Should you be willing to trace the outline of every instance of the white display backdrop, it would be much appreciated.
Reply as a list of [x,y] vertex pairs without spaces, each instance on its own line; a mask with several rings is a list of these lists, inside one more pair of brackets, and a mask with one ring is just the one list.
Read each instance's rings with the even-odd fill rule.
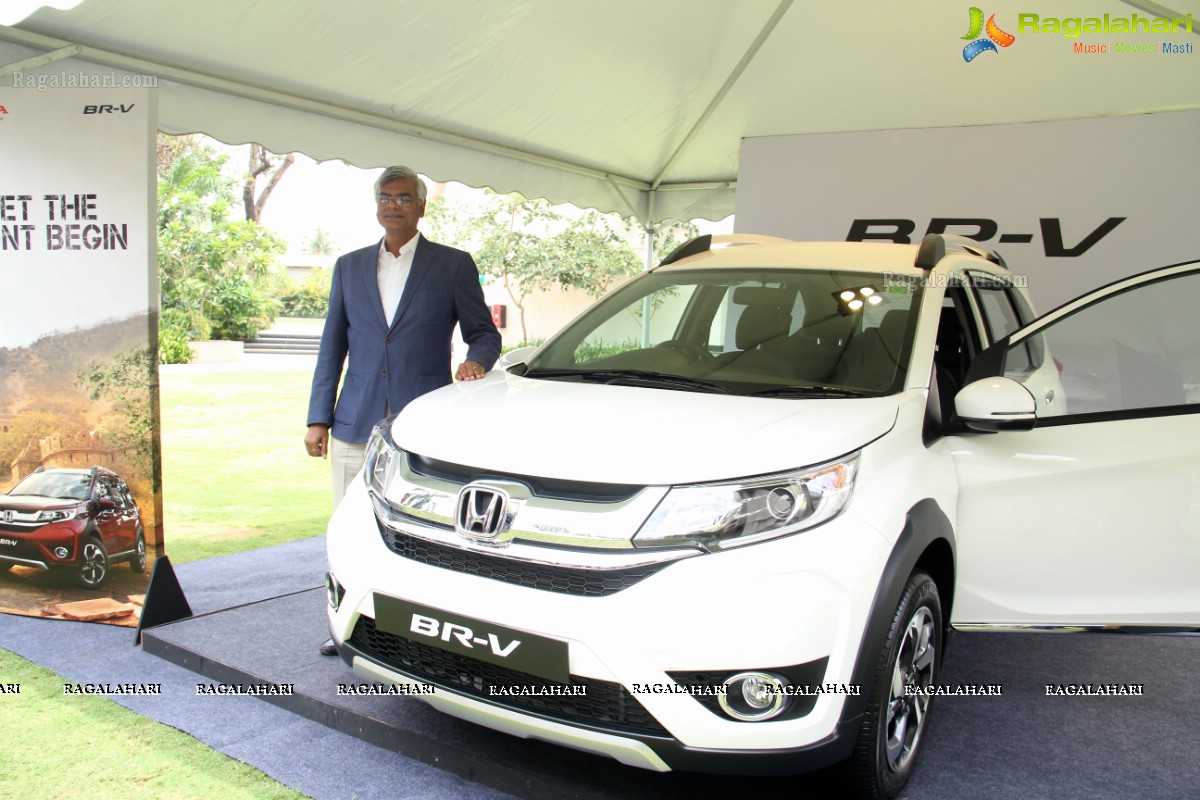
[[147,312],[158,299],[152,296],[149,211],[152,194],[149,166],[153,161],[153,104],[151,90],[11,89],[0,92],[0,184],[0,253],[6,290],[0,296],[0,347],[24,346],[47,333],[68,331]]
[[1131,274],[1200,257],[1200,161],[1192,154],[1200,135],[1200,110],[1046,123],[749,138],[741,146],[735,227],[740,232],[767,234],[802,240],[918,241],[933,228],[976,238],[999,250],[1014,273],[1025,275],[1036,306],[1043,312],[1094,287]]
[[[0,466],[0,495],[35,469],[103,467],[116,471],[129,485],[138,504],[152,561],[156,545],[162,545],[155,334],[158,299],[154,241],[155,98],[152,90],[101,88],[65,89],[0,89],[0,421],[4,422]],[[145,591],[148,573],[136,574],[126,564],[109,563],[109,584],[103,589],[72,588],[71,570],[45,572],[18,565],[12,569],[0,607],[6,610],[52,617],[61,602],[107,596],[121,604]],[[137,609],[130,603],[130,614],[111,618],[116,624],[136,625]]]

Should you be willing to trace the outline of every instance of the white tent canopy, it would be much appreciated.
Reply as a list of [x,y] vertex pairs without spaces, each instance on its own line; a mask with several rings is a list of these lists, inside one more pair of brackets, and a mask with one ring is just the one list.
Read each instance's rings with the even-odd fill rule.
[[[265,0],[85,0],[70,10],[42,8],[0,31],[0,75],[6,86],[30,85],[31,76],[66,79],[77,73],[158,76],[159,128],[170,133],[203,132],[228,143],[256,141],[277,152],[300,151],[317,159],[341,158],[363,168],[405,162],[437,181],[450,180],[636,216],[646,223],[668,218],[721,218],[733,212],[740,140],[752,136],[1042,121],[1200,108],[1200,55],[1088,55],[1075,52],[1074,43],[1122,40],[1120,34],[1076,37],[1018,30],[1018,10],[983,8],[1016,39],[1012,46],[964,61],[969,5],[945,0],[908,4],[871,0],[851,4],[758,0],[604,0],[361,0],[269,2]],[[1194,16],[1200,33],[1200,0],[1169,0],[1168,5],[1097,0],[1028,4],[1037,13],[1067,17]],[[983,156],[978,164],[930,165],[942,175],[969,180],[991,166]],[[1157,44],[1167,36],[1130,34],[1123,39]],[[1170,41],[1200,43],[1194,34],[1172,34]],[[1047,170],[1071,153],[1046,154]]]

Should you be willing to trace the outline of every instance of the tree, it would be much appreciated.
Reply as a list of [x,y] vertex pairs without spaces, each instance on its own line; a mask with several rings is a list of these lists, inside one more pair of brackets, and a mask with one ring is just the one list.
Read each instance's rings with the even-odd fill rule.
[[280,294],[281,312],[286,316],[324,317],[327,312],[332,279],[332,268],[328,267],[313,268],[302,280],[288,278],[284,291]]
[[273,320],[277,309],[269,288],[275,279],[273,254],[284,250],[282,242],[257,222],[233,218],[231,211],[234,204],[233,181],[221,172],[227,158],[194,141],[188,145],[160,148],[158,198],[158,256],[163,313],[161,329],[169,339],[173,330],[183,324],[188,339],[249,339]]
[[108,362],[91,364],[76,374],[76,385],[87,392],[91,401],[109,404],[110,412],[103,417],[97,428],[114,448],[123,453],[125,462],[134,467],[137,473],[157,479],[159,454],[153,428],[153,410],[158,402],[157,371],[150,348],[140,347],[125,352]]
[[524,301],[531,293],[572,288],[581,289],[594,296],[602,294],[615,280],[637,273],[641,268],[641,261],[630,245],[614,231],[606,217],[593,211],[571,216],[556,209],[544,200],[529,200],[517,194],[504,196],[489,193],[487,203],[482,210],[453,206],[443,202],[432,204],[425,217],[437,237],[472,249],[481,272],[502,282],[518,311],[523,340],[528,340]]
[[[257,143],[251,143],[250,148],[248,172],[243,185],[243,203],[246,221],[261,221],[261,214],[270,195],[288,169],[294,162],[294,154],[287,153],[282,160],[272,161],[279,158]],[[257,185],[259,177],[267,174],[267,182],[260,192]]]
[[311,254],[316,255],[333,255],[336,251],[336,243],[323,228],[317,228],[311,237],[305,249]]

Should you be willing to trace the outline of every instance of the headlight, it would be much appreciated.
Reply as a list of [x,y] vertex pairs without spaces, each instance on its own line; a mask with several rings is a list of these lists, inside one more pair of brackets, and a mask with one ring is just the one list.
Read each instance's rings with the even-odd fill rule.
[[398,452],[390,437],[390,429],[395,417],[391,416],[378,423],[373,430],[367,445],[363,470],[364,480],[368,488],[380,496],[384,496],[392,475]]
[[839,461],[800,471],[732,482],[673,487],[634,538],[635,544],[642,547],[697,544],[711,551],[749,544],[793,533],[819,525],[837,516],[848,504],[853,488],[859,454],[855,453]]
[[40,513],[35,521],[39,523],[48,523],[64,521],[72,519],[76,516],[76,509],[68,509],[64,510],[45,510]]

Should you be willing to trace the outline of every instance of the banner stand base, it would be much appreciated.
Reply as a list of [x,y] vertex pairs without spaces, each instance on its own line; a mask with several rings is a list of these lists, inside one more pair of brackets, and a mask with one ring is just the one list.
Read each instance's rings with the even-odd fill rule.
[[165,555],[156,559],[149,582],[142,611],[136,633],[134,645],[141,644],[143,629],[149,628],[191,617],[193,613],[176,576],[169,558]]

